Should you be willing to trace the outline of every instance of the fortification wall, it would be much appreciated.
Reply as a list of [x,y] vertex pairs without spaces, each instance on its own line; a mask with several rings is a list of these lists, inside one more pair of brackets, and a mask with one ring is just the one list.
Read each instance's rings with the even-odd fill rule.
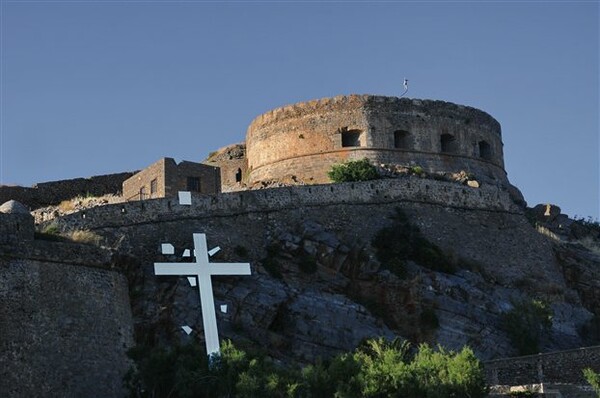
[[120,194],[123,181],[132,176],[135,172],[123,172],[123,173],[95,176],[88,178],[79,178],[67,180],[39,183],[31,187],[9,186],[0,186],[0,204],[12,199],[16,200],[33,209],[45,206],[57,204],[64,200],[86,195],[99,196],[107,194]]
[[38,241],[18,245],[0,246],[0,312],[3,316],[0,331],[0,390],[5,397],[47,396],[116,397],[126,395],[122,380],[130,364],[125,351],[133,345],[133,327],[127,281],[123,274],[111,269],[111,256],[107,251],[83,245]]
[[248,178],[247,170],[246,151],[246,146],[243,144],[234,144],[220,149],[210,154],[208,158],[202,162],[219,167],[221,171],[221,188],[222,192],[236,191],[243,189],[244,185]]
[[376,163],[417,164],[432,172],[453,172],[464,170],[473,173],[480,179],[504,185],[508,184],[504,167],[500,124],[486,113],[474,108],[438,101],[400,99],[392,97],[350,95],[312,101],[279,108],[259,116],[249,126],[246,139],[250,183],[266,179],[294,175],[305,182],[322,183],[329,181],[327,174],[333,164],[346,160],[366,157]]
[[427,203],[450,207],[521,213],[520,209],[511,201],[508,191],[493,185],[484,185],[479,188],[471,188],[462,184],[413,177],[376,180],[364,182],[275,188],[264,190],[232,192],[213,195],[193,195],[193,206],[180,206],[175,199],[159,199],[102,206],[64,216],[53,221],[63,230],[80,229],[94,229],[122,225],[148,223],[158,220],[175,220],[184,217],[213,217],[252,212],[265,212],[307,206],[323,206],[340,203],[379,203],[408,202]]
[[34,237],[34,224],[32,216],[29,214],[12,213],[8,214],[0,212],[0,245],[13,244],[24,241],[32,241]]
[[520,385],[540,383],[552,383],[587,384],[582,373],[583,368],[592,368],[595,372],[600,372],[600,346],[596,346],[572,350],[496,360],[484,362],[487,385]]
[[[454,350],[468,344],[485,358],[511,353],[510,343],[499,327],[499,315],[510,304],[506,288],[521,280],[537,281],[532,285],[544,293],[545,286],[564,286],[550,243],[531,226],[521,212],[510,204],[505,193],[493,186],[474,189],[452,183],[407,177],[403,179],[271,189],[206,196],[193,196],[191,206],[180,206],[176,200],[160,199],[103,207],[57,219],[58,225],[64,229],[90,229],[137,258],[145,275],[143,293],[152,300],[163,292],[163,278],[153,276],[152,262],[180,261],[184,249],[192,249],[192,233],[206,233],[209,247],[221,246],[222,250],[213,261],[250,261],[253,270],[251,277],[214,278],[215,298],[217,304],[229,304],[228,314],[217,314],[222,337],[236,339],[236,330],[244,329],[244,335],[261,345],[271,346],[273,342],[267,329],[281,305],[298,292],[312,289],[336,292],[349,281],[343,276],[376,268],[369,243],[384,228],[389,226],[399,207],[427,238],[448,253],[477,265],[491,282],[485,285],[478,273],[465,271],[460,274],[473,282],[460,281],[462,277],[437,275],[418,284],[397,284],[392,276],[384,273],[365,286],[396,314],[408,336],[415,331],[419,311],[415,312],[412,289],[419,290],[435,303],[440,323],[437,341]],[[298,290],[272,280],[262,266],[266,247],[275,243],[287,248],[288,242],[298,244],[323,261],[316,275],[306,275],[306,283]],[[317,320],[309,325],[319,332],[307,334],[291,326],[284,343],[296,356],[334,354],[334,348],[352,350],[354,340],[344,337],[334,343],[331,336],[347,336],[346,331],[334,326],[323,327]],[[197,290],[178,288],[179,302],[187,304],[172,314],[174,325],[188,324],[196,330],[202,327],[198,312]],[[140,305],[139,328],[156,321],[158,315],[153,306]],[[165,256],[160,253],[160,242],[174,244],[175,256]],[[305,320],[307,312],[295,312],[287,326]],[[293,280],[303,273],[296,268],[287,275]],[[234,252],[238,246],[248,250],[242,258]],[[314,242],[316,235],[324,235],[323,244]],[[149,333],[167,333],[176,329],[157,331],[153,327]],[[296,236],[307,236],[305,243],[294,240]],[[308,228],[316,223],[319,227],[309,235]],[[328,300],[321,294],[315,303]],[[358,260],[362,252],[370,259]],[[344,312],[349,308],[341,307],[337,311]],[[569,320],[569,326],[578,321]]]

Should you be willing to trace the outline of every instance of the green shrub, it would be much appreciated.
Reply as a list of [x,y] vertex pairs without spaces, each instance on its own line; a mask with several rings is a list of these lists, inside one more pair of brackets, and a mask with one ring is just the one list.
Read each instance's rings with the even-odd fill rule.
[[594,372],[591,368],[587,368],[583,370],[583,374],[589,384],[590,384],[597,395],[600,396],[600,374]]
[[421,233],[418,227],[409,222],[407,217],[400,209],[396,209],[396,213],[393,217],[393,224],[380,230],[375,236],[371,243],[376,250],[376,254],[383,267],[389,270],[401,278],[405,276],[405,265],[408,260],[414,261],[427,268],[437,271],[449,273],[453,273],[456,267],[452,263],[439,247],[427,240]]
[[413,166],[409,168],[410,173],[414,174],[418,176],[425,174],[423,167],[416,165],[418,166]]
[[175,347],[169,350],[160,348],[140,347],[128,351],[135,364],[125,379],[131,397],[170,397],[174,398],[209,397],[360,397],[384,397],[399,396],[407,398],[484,397],[486,390],[481,365],[470,349],[464,348],[457,353],[439,348],[435,351],[426,345],[421,345],[413,357],[410,353],[409,344],[396,340],[388,342],[383,339],[368,340],[353,352],[341,354],[326,362],[318,361],[301,369],[287,368],[276,364],[268,358],[258,355],[251,355],[233,346],[231,342],[223,342],[220,355],[212,357],[210,367],[202,349],[198,343]]
[[375,167],[371,164],[369,160],[365,158],[365,159],[353,161],[349,161],[345,163],[333,165],[331,169],[328,173],[329,178],[334,182],[338,183],[341,182],[368,181],[367,180],[379,179],[378,173]]
[[429,329],[434,330],[439,327],[439,320],[435,311],[433,308],[424,308],[421,313],[419,318],[421,325]]
[[265,257],[267,258],[263,259],[262,263],[266,271],[273,277],[277,279],[282,279],[283,277],[282,273],[281,272],[281,266],[277,260],[275,258],[271,257]]
[[548,305],[544,301],[532,299],[534,300],[525,300],[514,304],[513,308],[503,315],[503,325],[510,339],[520,355],[525,355],[534,354],[539,352],[539,343],[542,336],[549,331],[551,326],[552,312]]
[[300,257],[299,267],[302,272],[309,274],[315,273],[316,272],[318,267],[317,262],[314,256],[308,255],[306,254]]

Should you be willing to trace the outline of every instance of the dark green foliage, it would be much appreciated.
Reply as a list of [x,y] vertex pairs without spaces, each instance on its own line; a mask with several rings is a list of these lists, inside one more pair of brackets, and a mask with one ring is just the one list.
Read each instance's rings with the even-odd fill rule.
[[334,182],[345,182],[364,181],[378,179],[379,177],[376,167],[371,164],[367,158],[361,160],[351,161],[341,164],[333,165],[331,169],[328,173],[329,178]]
[[517,348],[519,355],[526,355],[538,353],[540,339],[551,327],[552,312],[547,304],[539,300],[526,300],[514,304],[513,309],[503,315],[503,324],[505,329],[513,344]]
[[235,254],[240,257],[247,257],[248,255],[248,249],[244,246],[240,245],[236,245],[238,246],[235,246],[234,251]]
[[35,232],[34,235],[34,239],[41,240],[59,242],[71,242],[71,240],[65,237],[58,234],[53,233],[39,232]]
[[261,261],[264,267],[269,274],[271,276],[278,279],[282,279],[283,276],[281,272],[281,266],[277,260],[275,258],[271,257],[267,257]]
[[418,227],[410,223],[407,217],[400,209],[396,209],[393,224],[380,230],[373,239],[372,244],[376,251],[377,257],[384,267],[400,277],[404,277],[406,261],[410,260],[414,261],[423,266],[432,270],[450,273],[454,271],[454,266],[440,248],[426,239],[421,233]]
[[420,315],[420,321],[421,325],[429,329],[433,330],[438,328],[439,326],[439,320],[434,309],[432,308],[427,308],[423,309]]
[[281,266],[276,258],[280,254],[281,250],[280,246],[274,243],[272,243],[267,246],[266,250],[268,255],[262,260],[262,264],[268,273],[273,277],[281,280],[283,276],[281,272]]
[[416,165],[418,166],[413,166],[409,168],[409,172],[418,176],[424,175],[425,173],[424,169],[420,166]]
[[126,379],[131,397],[170,397],[174,398],[189,397],[325,397],[395,397],[418,398],[467,397],[478,398],[486,395],[482,366],[469,348],[464,348],[457,353],[442,349],[434,350],[426,345],[421,345],[414,356],[410,354],[409,345],[398,340],[387,342],[381,338],[367,341],[353,352],[339,355],[328,362],[318,361],[301,369],[289,369],[276,365],[268,358],[250,355],[236,348],[229,342],[223,342],[221,356],[213,357],[211,367],[198,343],[168,350],[160,349],[136,349],[129,352],[136,365],[136,370],[131,370]]
[[600,374],[594,372],[591,368],[587,368],[583,370],[583,374],[589,384],[590,384],[597,395],[600,396]]
[[301,271],[306,273],[309,274],[315,273],[317,270],[317,263],[315,257],[307,254],[304,254],[304,255],[300,257],[299,267]]

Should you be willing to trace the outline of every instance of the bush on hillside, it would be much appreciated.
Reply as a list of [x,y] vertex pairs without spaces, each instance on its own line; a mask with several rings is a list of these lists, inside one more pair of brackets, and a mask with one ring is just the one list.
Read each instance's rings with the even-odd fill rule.
[[349,161],[345,163],[333,165],[328,173],[329,178],[334,182],[338,183],[343,182],[349,182],[364,181],[378,179],[379,175],[375,167],[370,162],[367,158],[361,160]]
[[408,343],[397,340],[390,342],[383,339],[372,339],[367,341],[353,352],[341,354],[326,362],[318,361],[301,369],[285,368],[262,356],[249,354],[233,346],[231,342],[224,342],[219,356],[211,358],[211,366],[198,343],[166,350],[158,348],[138,348],[130,351],[129,355],[136,363],[135,369],[131,370],[126,378],[131,397],[259,397],[370,397],[401,396],[406,398],[485,397],[486,391],[482,366],[469,348],[464,348],[459,352],[448,351],[442,348],[435,350],[426,345],[419,346],[416,354],[411,355]]
[[424,237],[417,226],[409,222],[407,217],[401,209],[396,209],[396,213],[393,217],[393,224],[380,230],[375,236],[372,241],[372,245],[376,250],[377,257],[384,267],[400,277],[404,277],[406,261],[410,260],[414,261],[423,266],[432,270],[450,273],[454,272],[455,266],[438,246],[432,243]]
[[510,339],[520,355],[526,355],[538,353],[540,340],[543,335],[548,332],[551,326],[552,312],[547,303],[540,300],[531,299],[515,303],[513,309],[504,314],[503,319],[504,327]]

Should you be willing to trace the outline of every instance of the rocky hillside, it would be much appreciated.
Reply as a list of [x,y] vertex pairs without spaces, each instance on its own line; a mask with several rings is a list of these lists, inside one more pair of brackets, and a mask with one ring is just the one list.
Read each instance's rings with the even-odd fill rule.
[[[600,241],[597,226],[536,212],[487,210],[445,206],[423,202],[400,201],[393,203],[344,203],[248,212],[224,216],[211,215],[171,218],[157,214],[154,222],[108,225],[92,230],[119,253],[120,262],[127,262],[137,344],[170,344],[203,337],[197,289],[190,286],[186,278],[154,276],[153,262],[182,261],[183,250],[192,248],[192,232],[206,232],[210,247],[220,246],[222,250],[211,260],[218,262],[251,262],[252,276],[213,278],[216,305],[228,304],[227,312],[217,314],[221,337],[233,339],[239,346],[258,348],[281,360],[303,362],[353,349],[363,339],[374,336],[400,336],[414,342],[431,342],[455,349],[470,345],[482,360],[519,354],[515,339],[530,337],[535,349],[546,351],[597,344],[600,294],[600,255],[596,250]],[[156,248],[165,241],[175,245],[175,255],[161,255]],[[532,336],[519,336],[520,326],[532,323]],[[539,307],[552,316],[547,325],[537,312],[528,311]],[[194,331],[189,337],[181,330],[181,326],[190,325]]]

